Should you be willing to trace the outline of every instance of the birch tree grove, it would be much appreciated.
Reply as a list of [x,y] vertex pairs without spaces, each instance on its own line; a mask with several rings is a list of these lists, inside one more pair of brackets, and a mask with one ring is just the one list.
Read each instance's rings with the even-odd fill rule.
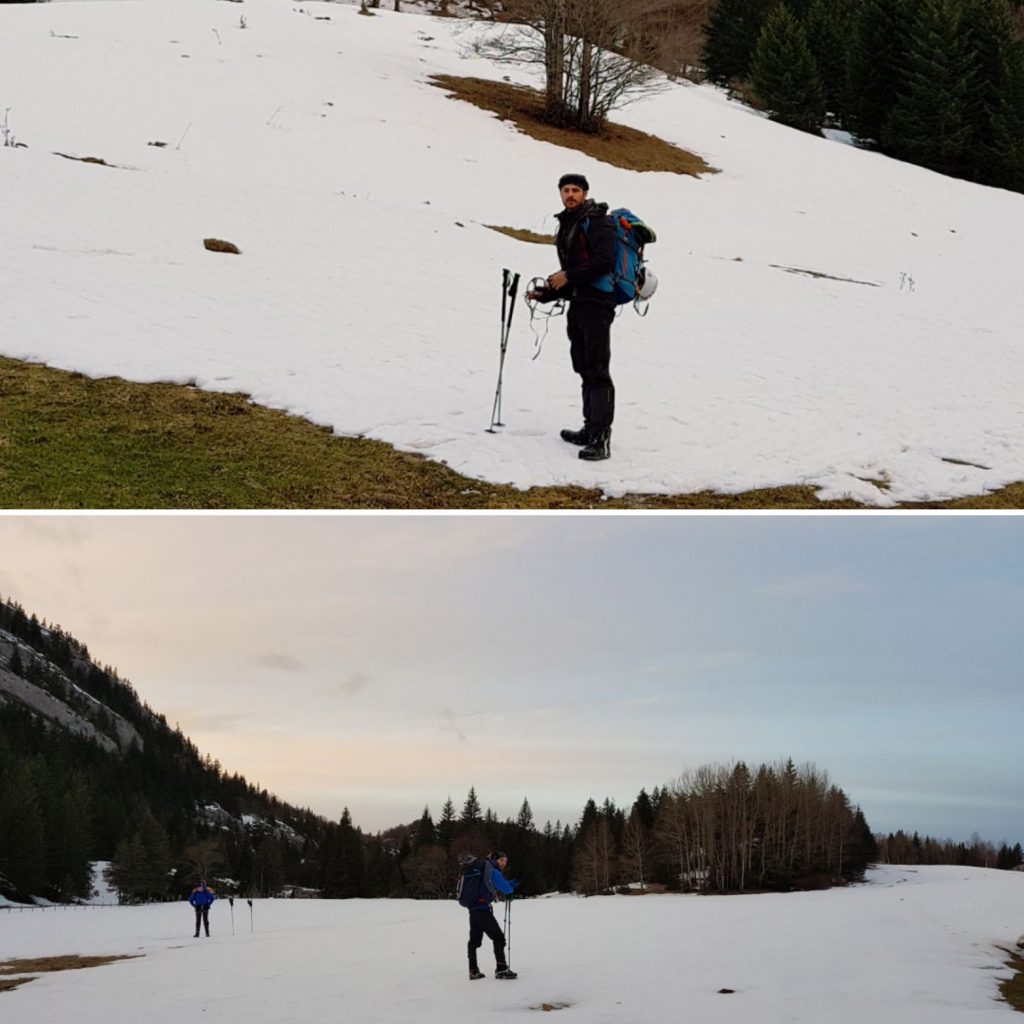
[[706,766],[680,777],[660,800],[655,830],[658,848],[684,889],[723,892],[832,885],[857,876],[865,868],[873,841],[864,819],[849,803],[842,791],[830,785],[826,773],[809,764],[798,768],[790,761],[773,766],[761,765],[753,777],[745,764]]

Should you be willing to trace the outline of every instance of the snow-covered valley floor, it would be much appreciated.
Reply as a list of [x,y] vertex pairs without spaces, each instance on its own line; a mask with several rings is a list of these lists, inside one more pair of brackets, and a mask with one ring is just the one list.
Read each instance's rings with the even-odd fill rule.
[[[1024,874],[980,869],[886,866],[870,871],[868,884],[825,892],[709,898],[672,896],[535,899],[513,903],[510,952],[520,980],[468,982],[465,968],[466,914],[453,902],[255,900],[251,918],[244,901],[235,900],[233,932],[229,905],[223,899],[212,908],[210,938],[192,939],[192,912],[185,902],[143,907],[0,911],[0,959],[68,954],[142,954],[137,958],[90,969],[47,974],[0,996],[4,1024],[140,1024],[180,1024],[184,1021],[308,1024],[338,1021],[467,1024],[534,1019],[544,1004],[565,1004],[557,1020],[590,1024],[865,1024],[961,1024],[1015,1020],[1014,1011],[998,998],[998,978],[1009,976],[999,946],[1010,946],[1024,928]],[[494,957],[485,945],[480,962],[490,976]]]

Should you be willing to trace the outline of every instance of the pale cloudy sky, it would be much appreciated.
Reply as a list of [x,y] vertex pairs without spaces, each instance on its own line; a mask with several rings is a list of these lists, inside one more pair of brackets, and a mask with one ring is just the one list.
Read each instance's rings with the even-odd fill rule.
[[0,516],[0,593],[77,636],[100,662],[116,666],[146,701],[224,765],[289,800],[336,818],[347,804],[357,824],[370,831],[417,818],[426,804],[436,816],[448,795],[460,806],[470,785],[500,817],[514,815],[526,796],[539,820],[575,820],[588,796],[628,806],[637,794],[707,762],[812,761],[861,806],[874,830],[915,829],[942,837],[1024,841],[1024,692],[1021,655],[1024,614],[1024,518],[1005,516],[522,516],[502,515]]

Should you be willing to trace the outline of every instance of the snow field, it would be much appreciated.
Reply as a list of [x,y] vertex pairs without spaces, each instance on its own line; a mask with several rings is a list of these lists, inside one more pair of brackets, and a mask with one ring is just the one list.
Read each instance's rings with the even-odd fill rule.
[[1010,945],[1024,913],[1024,874],[977,869],[886,867],[870,871],[869,884],[825,892],[712,898],[670,896],[537,899],[513,904],[510,951],[518,982],[494,981],[492,952],[486,943],[479,958],[487,980],[468,983],[465,964],[466,914],[452,901],[254,901],[253,932],[244,900],[235,902],[233,936],[229,905],[221,899],[211,911],[212,938],[192,939],[192,912],[185,902],[145,907],[0,912],[0,944],[4,957],[141,952],[142,958],[92,969],[46,975],[2,996],[5,1022],[25,1024],[74,1019],[88,1024],[137,1024],[141,1012],[151,1024],[196,1019],[266,1024],[344,1021],[464,1023],[532,1018],[543,1003],[566,1003],[564,1021],[653,1024],[675,1019],[721,1024],[845,1024],[923,1020],[943,1024],[1014,1019],[1012,1009],[997,1000],[997,979],[1007,974],[997,944]]

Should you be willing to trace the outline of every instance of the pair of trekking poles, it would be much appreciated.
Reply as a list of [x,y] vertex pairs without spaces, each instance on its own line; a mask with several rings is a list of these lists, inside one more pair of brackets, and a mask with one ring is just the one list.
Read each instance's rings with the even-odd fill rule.
[[520,274],[512,272],[506,268],[503,273],[500,351],[499,373],[492,412],[491,422],[487,432],[496,433],[495,428],[506,426],[501,420],[501,395],[503,368],[507,346],[520,278]]

